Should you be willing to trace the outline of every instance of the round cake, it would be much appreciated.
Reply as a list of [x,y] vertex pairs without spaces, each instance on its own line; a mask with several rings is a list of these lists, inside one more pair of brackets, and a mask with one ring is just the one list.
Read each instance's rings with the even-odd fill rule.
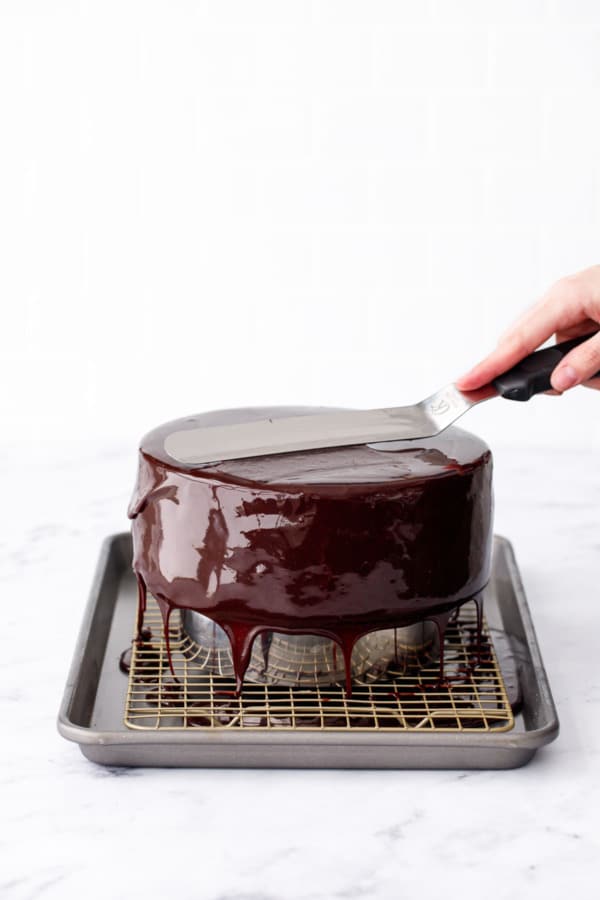
[[180,463],[165,451],[165,438],[176,431],[276,416],[318,413],[318,408],[269,407],[211,412],[167,423],[146,434],[140,446],[138,479],[129,509],[133,539],[133,567],[138,579],[141,622],[148,589],[157,600],[168,637],[168,618],[175,608],[198,611],[220,625],[230,640],[237,684],[240,689],[255,638],[261,633],[314,634],[330,638],[341,648],[349,687],[351,653],[356,640],[372,631],[406,626],[429,618],[442,633],[453,609],[479,596],[489,577],[492,528],[492,458],[483,440],[454,427],[431,439],[306,451],[223,462],[202,466]]

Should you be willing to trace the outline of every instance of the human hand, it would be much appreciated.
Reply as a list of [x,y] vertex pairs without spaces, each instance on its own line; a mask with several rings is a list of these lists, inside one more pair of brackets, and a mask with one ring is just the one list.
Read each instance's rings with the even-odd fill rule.
[[552,387],[557,394],[580,384],[600,390],[600,378],[591,379],[600,369],[600,265],[596,265],[581,272],[560,280],[502,336],[496,349],[456,382],[457,388],[467,391],[474,390],[488,383],[509,369],[535,350],[554,333],[558,342],[589,333],[598,332],[567,354],[555,368],[551,378]]

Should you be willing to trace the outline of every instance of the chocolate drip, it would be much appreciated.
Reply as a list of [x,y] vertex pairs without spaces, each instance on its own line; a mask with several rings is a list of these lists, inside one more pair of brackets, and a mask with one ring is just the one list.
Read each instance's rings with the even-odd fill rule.
[[157,671],[160,666],[160,652],[158,647],[152,643],[152,633],[150,629],[141,627],[136,638],[132,642],[130,646],[120,654],[119,661],[119,668],[124,674],[129,674],[132,662],[133,645],[136,644],[138,651],[138,658],[136,664],[137,669],[140,674],[141,680],[148,681],[155,681],[158,677]]
[[137,589],[138,593],[137,620],[137,627],[138,641],[143,641],[143,625],[147,602],[147,595],[146,586],[141,575],[136,572]]
[[[189,608],[209,617],[225,631],[230,641],[237,688],[241,689],[255,638],[274,631],[292,634],[310,633],[330,638],[343,655],[347,692],[351,693],[351,652],[357,640],[371,631],[399,628],[427,619],[436,623],[440,644],[440,676],[442,680],[444,634],[451,615],[463,603],[478,596],[488,580],[491,539],[491,455],[483,442],[453,427],[435,439],[397,444],[392,452],[361,446],[232,461],[205,468],[176,462],[164,450],[164,438],[172,431],[257,417],[293,414],[297,410],[281,409],[225,411],[174,422],[153,431],[142,442],[137,486],[130,507],[134,545],[134,568],[138,581],[138,630],[143,620],[147,588],[156,597],[162,616],[169,662],[172,666],[168,623],[173,610]],[[481,620],[478,612],[478,651],[480,655]]]

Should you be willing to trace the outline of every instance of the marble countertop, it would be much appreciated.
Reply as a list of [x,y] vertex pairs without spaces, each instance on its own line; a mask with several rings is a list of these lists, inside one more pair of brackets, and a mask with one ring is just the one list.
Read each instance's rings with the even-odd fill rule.
[[105,769],[91,763],[56,733],[55,720],[100,545],[106,534],[128,528],[125,513],[136,462],[130,446],[39,445],[35,447],[15,444],[0,450],[4,479],[0,567],[3,598],[0,770],[0,897],[15,900],[86,898],[246,900],[329,900],[335,898],[461,897],[553,898],[575,889],[579,898],[596,897],[600,864],[600,672],[598,661],[600,534],[600,471],[595,454],[506,448],[496,450],[496,530],[514,543],[561,723],[561,736],[524,768],[510,771],[270,771]]

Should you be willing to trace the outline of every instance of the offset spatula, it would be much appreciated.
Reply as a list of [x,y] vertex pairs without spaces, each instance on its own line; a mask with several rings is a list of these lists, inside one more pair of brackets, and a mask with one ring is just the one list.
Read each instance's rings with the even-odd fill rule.
[[165,440],[165,449],[171,457],[183,463],[201,465],[220,461],[314,449],[432,437],[445,429],[476,404],[497,396],[522,402],[551,388],[550,377],[555,367],[568,352],[592,335],[586,335],[535,352],[489,384],[476,391],[464,392],[451,383],[428,398],[413,406],[352,411],[339,411],[260,420],[243,423],[203,427],[171,433]]

